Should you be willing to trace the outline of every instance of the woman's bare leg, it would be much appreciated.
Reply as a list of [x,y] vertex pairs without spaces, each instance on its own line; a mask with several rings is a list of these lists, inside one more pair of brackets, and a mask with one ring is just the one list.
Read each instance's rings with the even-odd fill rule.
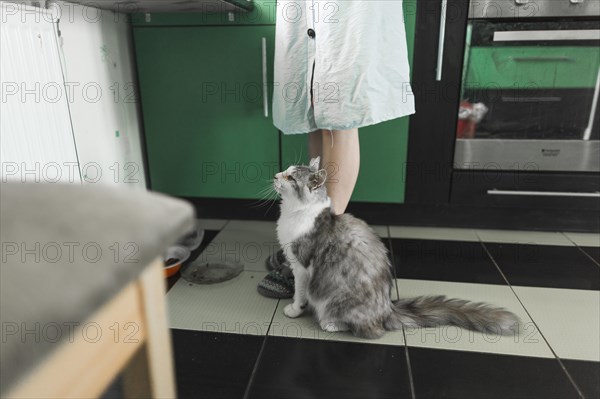
[[360,153],[358,129],[352,129],[350,130],[321,130],[322,144],[322,156],[321,167],[326,169],[328,173],[328,178],[326,184],[328,194],[332,201],[332,206],[335,213],[340,214],[344,213],[348,204],[356,183],[359,171],[360,161]]
[[308,146],[309,153],[310,159],[315,158],[318,156],[322,157],[322,135],[321,130],[317,130],[309,133]]

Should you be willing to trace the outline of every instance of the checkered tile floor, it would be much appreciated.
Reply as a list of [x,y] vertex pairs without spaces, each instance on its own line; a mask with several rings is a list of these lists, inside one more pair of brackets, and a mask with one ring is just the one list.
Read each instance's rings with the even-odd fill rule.
[[256,285],[266,274],[265,259],[277,249],[274,222],[202,220],[207,236],[197,255],[200,260],[235,259],[245,263],[245,271],[233,280],[213,285],[194,285],[176,277],[169,281],[168,301],[174,348],[178,389],[180,398],[462,398],[600,398],[600,235],[554,232],[528,232],[387,226],[373,226],[389,248],[395,270],[397,293],[401,298],[434,293],[504,306],[518,315],[523,322],[519,335],[503,337],[474,333],[453,327],[413,329],[388,333],[379,340],[363,340],[346,333],[327,333],[320,330],[309,314],[293,320],[285,317],[282,310],[289,301],[264,298],[257,293]]

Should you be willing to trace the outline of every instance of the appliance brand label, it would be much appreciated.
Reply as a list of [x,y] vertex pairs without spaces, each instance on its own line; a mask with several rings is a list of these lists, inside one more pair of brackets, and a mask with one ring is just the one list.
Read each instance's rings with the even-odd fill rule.
[[542,155],[545,157],[555,157],[559,155],[560,153],[560,149],[541,149]]

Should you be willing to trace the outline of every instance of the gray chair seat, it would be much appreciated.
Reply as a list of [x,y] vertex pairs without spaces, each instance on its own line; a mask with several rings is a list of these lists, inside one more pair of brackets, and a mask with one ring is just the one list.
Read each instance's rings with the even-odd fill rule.
[[2,183],[0,187],[0,230],[1,252],[0,283],[0,319],[2,327],[2,338],[0,356],[0,385],[3,396],[21,378],[72,334],[73,326],[82,323],[126,285],[138,277],[142,270],[171,244],[194,227],[192,207],[183,201],[139,190],[83,185]]

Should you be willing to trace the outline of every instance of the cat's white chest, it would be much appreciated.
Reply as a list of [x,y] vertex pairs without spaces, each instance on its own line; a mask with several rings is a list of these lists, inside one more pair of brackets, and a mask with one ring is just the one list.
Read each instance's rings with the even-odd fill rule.
[[331,204],[328,200],[327,202],[318,204],[301,209],[287,209],[282,206],[282,211],[277,223],[277,232],[278,240],[282,248],[291,245],[294,241],[303,236],[311,231],[314,225],[316,217],[326,208]]
[[298,214],[282,214],[277,223],[277,232],[278,240],[281,246],[284,247],[288,246],[296,240],[309,232],[312,228],[314,224],[314,218],[308,218],[304,215]]

